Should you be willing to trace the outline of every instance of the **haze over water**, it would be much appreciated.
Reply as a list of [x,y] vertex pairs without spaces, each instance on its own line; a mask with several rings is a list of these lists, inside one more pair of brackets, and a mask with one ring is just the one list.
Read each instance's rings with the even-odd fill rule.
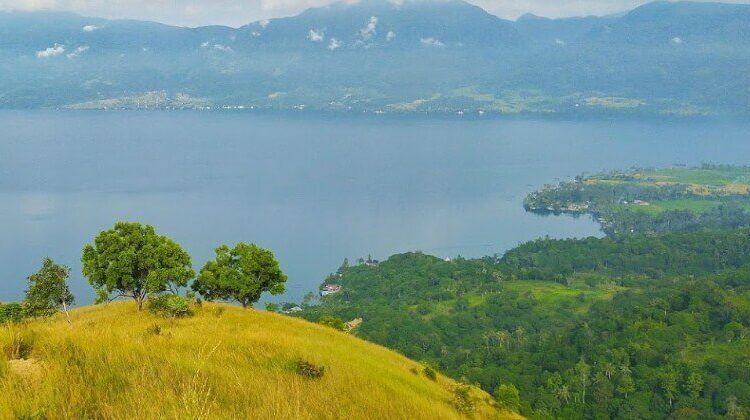
[[350,260],[369,255],[382,260],[394,253],[417,250],[443,257],[459,255],[474,257],[500,253],[526,240],[542,236],[577,237],[601,234],[590,218],[544,217],[523,212],[523,195],[537,187],[587,171],[625,169],[634,166],[696,165],[703,162],[750,164],[750,124],[702,122],[574,122],[519,120],[444,120],[334,117],[264,116],[246,113],[192,112],[97,112],[1,111],[0,124],[0,302],[21,298],[27,275],[36,270],[46,255],[73,268],[71,283],[79,303],[89,303],[94,293],[79,271],[81,247],[119,219],[154,224],[159,232],[179,241],[191,254],[197,271],[220,243],[255,242],[274,251],[289,276],[287,296],[273,300],[298,299],[316,286],[348,256]]

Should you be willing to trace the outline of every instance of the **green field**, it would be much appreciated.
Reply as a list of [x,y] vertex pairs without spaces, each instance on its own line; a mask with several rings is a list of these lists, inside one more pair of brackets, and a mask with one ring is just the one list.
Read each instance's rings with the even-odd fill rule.
[[663,169],[638,171],[633,175],[639,178],[656,182],[668,182],[722,187],[732,184],[742,184],[746,185],[750,184],[750,167],[742,166],[717,166],[708,168],[671,168]]
[[677,200],[667,200],[650,202],[649,205],[628,204],[627,208],[634,210],[641,211],[654,215],[667,211],[680,210],[686,210],[695,213],[703,213],[713,209],[719,205],[721,201],[708,200],[686,199],[679,199]]
[[572,309],[577,313],[586,313],[593,303],[611,299],[617,292],[626,289],[618,286],[602,286],[591,288],[574,281],[570,286],[548,281],[535,281],[515,280],[502,283],[505,289],[522,293],[530,293],[538,303],[534,309],[538,316],[551,316],[563,309]]

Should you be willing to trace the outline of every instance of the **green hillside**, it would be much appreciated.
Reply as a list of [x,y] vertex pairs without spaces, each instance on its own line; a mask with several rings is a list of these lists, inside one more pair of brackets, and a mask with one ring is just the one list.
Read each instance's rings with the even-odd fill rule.
[[526,243],[501,256],[470,259],[457,258],[450,261],[419,253],[395,255],[380,263],[345,265],[325,281],[342,286],[339,292],[322,298],[320,305],[305,306],[302,316],[314,321],[330,315],[344,320],[363,319],[354,334],[405,353],[408,357],[433,363],[453,378],[464,378],[503,399],[499,392],[511,386],[520,390],[520,413],[531,418],[739,418],[750,413],[750,235],[749,229],[562,240],[542,239]]

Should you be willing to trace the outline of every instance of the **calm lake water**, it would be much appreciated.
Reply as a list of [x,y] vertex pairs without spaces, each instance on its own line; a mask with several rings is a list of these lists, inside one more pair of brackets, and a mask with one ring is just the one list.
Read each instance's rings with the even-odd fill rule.
[[601,234],[590,218],[544,217],[523,212],[522,197],[536,187],[587,171],[708,162],[750,164],[750,124],[739,123],[568,122],[519,120],[491,121],[442,121],[372,118],[262,116],[243,113],[1,111],[0,124],[0,301],[21,298],[27,275],[37,269],[44,255],[73,267],[72,285],[80,303],[89,303],[94,295],[80,272],[79,255],[84,244],[119,219],[154,224],[160,232],[177,240],[193,255],[195,268],[200,268],[220,243],[255,242],[274,251],[289,276],[287,296],[274,300],[297,299],[314,288],[348,256],[352,260],[369,254],[381,259],[395,253],[418,250],[440,256],[479,256],[500,253],[524,241],[547,235],[554,237],[581,237]]

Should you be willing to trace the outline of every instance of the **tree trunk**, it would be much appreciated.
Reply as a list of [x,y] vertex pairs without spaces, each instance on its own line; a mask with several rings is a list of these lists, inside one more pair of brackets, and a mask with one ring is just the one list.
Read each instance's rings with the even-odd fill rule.
[[143,307],[143,303],[144,299],[142,296],[138,296],[137,298],[136,296],[137,308],[138,306],[138,311],[142,311]]
[[64,312],[66,316],[67,321],[71,326],[72,324],[72,322],[70,318],[69,312],[68,312],[66,303],[63,301],[62,303]]

